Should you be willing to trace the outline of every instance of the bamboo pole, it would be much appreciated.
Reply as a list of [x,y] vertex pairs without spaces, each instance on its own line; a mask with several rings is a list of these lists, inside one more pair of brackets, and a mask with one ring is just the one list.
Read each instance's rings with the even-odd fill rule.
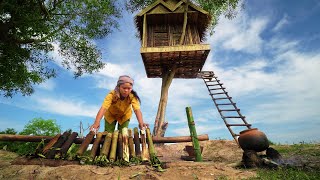
[[59,150],[60,157],[64,157],[66,154],[68,150],[71,146],[72,145],[74,140],[75,140],[78,135],[78,133],[77,132],[73,132],[68,138],[64,144],[62,146],[60,152]]
[[108,157],[111,145],[112,137],[112,133],[107,133],[105,137],[105,138],[100,154],[101,156],[104,155]]
[[114,162],[116,157],[117,146],[118,138],[119,131],[117,129],[114,133],[113,131],[112,140],[112,142],[110,151],[110,155],[109,158],[110,162]]
[[42,154],[46,154],[58,140],[60,138],[61,134],[60,133],[58,134],[51,139],[46,145],[43,149]]
[[[30,142],[40,142],[43,140],[48,143],[48,142],[54,138],[55,137],[49,136],[40,136],[20,135],[14,135],[0,134],[0,141],[11,141]],[[165,137],[157,137],[153,136],[152,138],[154,144],[159,143],[171,143],[188,142],[192,142],[192,140],[190,136],[185,136]],[[200,141],[204,141],[209,140],[209,138],[207,134],[203,134],[205,135],[198,135],[198,140]],[[82,142],[86,139],[82,138],[76,138],[74,141],[75,144],[82,144]],[[138,141],[140,145],[139,135],[138,135],[136,140],[135,138],[134,141],[138,140]],[[95,138],[94,137],[90,143],[94,143]],[[101,142],[102,144],[104,141],[104,139],[102,139]],[[137,132],[138,134],[138,129],[137,128]]]
[[134,129],[134,139],[135,149],[136,155],[137,157],[141,157],[141,156],[140,141],[138,129],[136,126]]
[[128,132],[128,128],[123,128],[122,131],[122,136],[123,152],[123,159],[128,162],[129,162],[129,147]]
[[94,142],[91,150],[91,154],[90,155],[93,160],[96,156],[97,152],[97,151],[100,147],[100,142],[103,134],[104,133],[100,132],[96,135],[96,138]]
[[118,138],[117,151],[117,155],[118,159],[123,159],[123,145],[122,141],[123,141],[122,137],[122,133],[120,132],[119,131]]
[[200,162],[202,161],[201,149],[200,148],[199,142],[197,138],[197,134],[195,126],[195,124],[192,113],[191,107],[186,107],[186,112],[188,120],[188,124],[190,132],[190,135],[192,139],[192,142],[195,153],[195,161]]
[[59,139],[47,153],[45,156],[47,157],[45,158],[51,159],[55,157],[55,154],[59,151],[56,149],[60,148],[61,148],[61,147],[65,142],[68,138],[70,134],[70,133],[66,131],[66,132],[63,133],[62,136],[61,135]]
[[130,158],[135,157],[135,151],[134,147],[133,134],[132,129],[128,129],[129,148]]
[[95,134],[93,131],[90,131],[87,135],[82,143],[79,148],[76,154],[79,156],[82,156],[85,151],[86,151],[91,141],[92,141]]
[[147,147],[146,138],[145,134],[146,134],[145,130],[140,130],[140,134],[142,146],[142,154],[141,152],[142,161],[148,161],[149,159],[148,155],[148,151]]

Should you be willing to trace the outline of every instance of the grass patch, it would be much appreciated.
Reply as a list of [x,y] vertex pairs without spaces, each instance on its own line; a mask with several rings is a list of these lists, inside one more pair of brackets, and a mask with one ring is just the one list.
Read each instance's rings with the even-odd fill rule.
[[315,144],[299,143],[301,144],[285,145],[272,145],[272,147],[276,149],[279,153],[285,156],[288,155],[306,155],[311,156],[320,157],[320,144]]
[[311,180],[319,180],[320,178],[320,172],[316,170],[309,170],[294,168],[281,168],[273,170],[269,169],[258,169],[257,172],[257,177],[250,178],[247,180],[277,180],[281,179],[290,180],[302,180],[306,179]]

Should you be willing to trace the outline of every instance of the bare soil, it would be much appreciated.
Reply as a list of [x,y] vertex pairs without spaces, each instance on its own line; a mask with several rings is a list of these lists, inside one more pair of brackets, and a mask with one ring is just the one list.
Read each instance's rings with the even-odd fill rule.
[[5,151],[0,151],[0,179],[151,179],[155,180],[162,179],[169,180],[181,179],[185,180],[190,179],[242,179],[256,176],[256,173],[254,169],[244,169],[234,168],[241,162],[242,156],[242,151],[234,141],[222,140],[212,140],[200,142],[200,145],[204,147],[202,155],[203,155],[204,162],[198,162],[188,161],[181,159],[181,156],[186,156],[188,155],[184,149],[186,145],[191,145],[191,143],[187,143],[169,144],[156,148],[159,158],[164,164],[165,172],[159,172],[157,171],[149,165],[139,165],[127,167],[120,167],[116,166],[112,167],[102,167],[90,165],[79,165],[78,162],[65,162],[54,163],[60,165],[55,167],[49,165],[42,160],[44,165],[31,165],[31,161],[25,160],[25,165],[14,165],[14,162],[18,160],[22,162],[21,157],[13,153]]

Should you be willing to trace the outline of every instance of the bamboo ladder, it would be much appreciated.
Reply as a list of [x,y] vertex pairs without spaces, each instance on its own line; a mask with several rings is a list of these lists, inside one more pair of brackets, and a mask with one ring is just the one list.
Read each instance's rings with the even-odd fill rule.
[[[237,137],[240,135],[234,133],[232,127],[236,127],[243,126],[247,128],[247,129],[251,129],[251,124],[248,124],[245,118],[240,112],[240,110],[232,100],[232,97],[230,97],[225,87],[221,86],[223,85],[218,78],[214,73],[213,71],[202,71],[198,74],[198,78],[202,78],[204,82],[215,105],[220,115],[229,131],[236,142],[239,145]],[[241,119],[241,123],[228,123],[233,119]]]

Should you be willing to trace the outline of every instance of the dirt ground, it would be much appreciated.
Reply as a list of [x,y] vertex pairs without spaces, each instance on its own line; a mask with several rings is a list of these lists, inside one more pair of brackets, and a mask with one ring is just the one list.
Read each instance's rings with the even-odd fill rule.
[[191,143],[168,144],[161,147],[156,148],[159,158],[164,164],[165,172],[158,172],[149,165],[139,165],[127,167],[102,167],[90,165],[77,165],[73,162],[68,165],[63,165],[56,167],[41,165],[14,165],[15,160],[20,157],[13,153],[5,151],[0,151],[0,179],[122,179],[150,179],[155,180],[162,179],[169,180],[181,179],[185,180],[190,179],[241,179],[256,176],[255,170],[251,169],[239,169],[234,167],[241,162],[242,154],[242,150],[238,147],[234,141],[220,140],[200,141],[200,145],[204,147],[202,155],[203,155],[204,162],[197,162],[182,160],[180,156],[188,156],[184,149],[186,145],[191,145]]

